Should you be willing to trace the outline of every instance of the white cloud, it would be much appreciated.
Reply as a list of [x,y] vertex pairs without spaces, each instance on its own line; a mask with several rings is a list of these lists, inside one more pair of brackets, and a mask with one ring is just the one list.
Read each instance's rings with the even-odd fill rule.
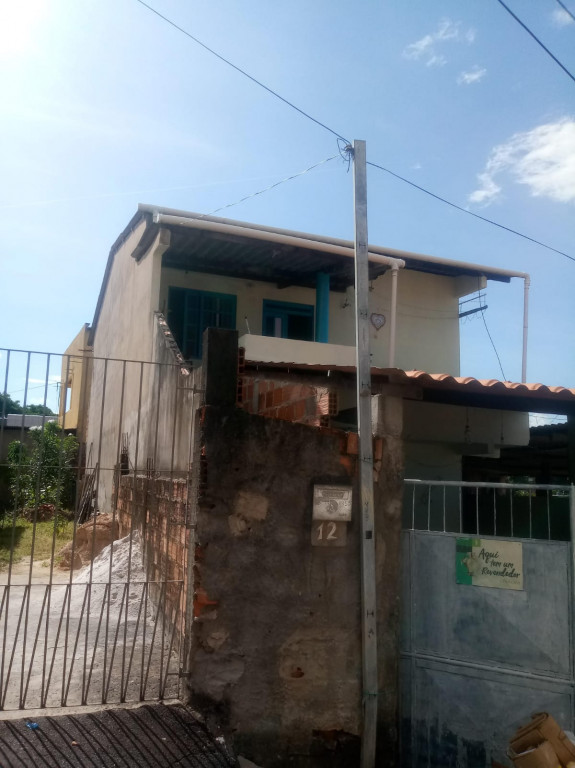
[[478,175],[479,187],[469,195],[469,202],[487,205],[499,197],[502,188],[494,179],[504,173],[508,174],[514,182],[527,186],[533,197],[546,197],[559,202],[575,202],[575,118],[564,118],[553,123],[544,124],[529,131],[515,134],[509,141],[495,147],[491,152],[484,171]]
[[426,67],[440,66],[444,66],[447,62],[446,56],[440,55],[435,54],[430,57],[426,63]]
[[552,21],[556,26],[560,27],[564,27],[569,25],[575,23],[573,19],[568,12],[561,8],[555,9],[552,14]]
[[435,31],[408,45],[403,52],[403,57],[414,60],[423,60],[428,67],[437,66],[443,66],[447,60],[445,56],[438,52],[438,48],[449,41],[473,43],[475,36],[475,31],[471,28],[465,31],[461,31],[461,26],[459,22],[454,22],[449,19],[444,19],[438,25]]
[[481,68],[476,65],[470,69],[472,70],[461,72],[457,79],[457,83],[460,84],[469,85],[481,81],[487,72],[486,68]]

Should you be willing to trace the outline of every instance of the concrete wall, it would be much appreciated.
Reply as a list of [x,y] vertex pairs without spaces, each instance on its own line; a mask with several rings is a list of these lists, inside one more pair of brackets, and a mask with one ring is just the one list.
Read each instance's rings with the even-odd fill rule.
[[405,401],[404,410],[405,417],[404,428],[406,477],[412,478],[438,480],[461,480],[462,455],[483,455],[497,458],[502,446],[526,446],[529,442],[529,418],[527,413],[412,401]]
[[[98,467],[98,506],[101,511],[111,511],[115,502],[115,472],[122,462],[124,470],[134,475],[146,472],[150,465],[157,474],[173,478],[187,476],[192,455],[194,436],[194,415],[198,406],[199,371],[190,371],[177,360],[172,337],[161,317],[152,312],[153,326],[150,356],[155,362],[141,362],[94,358],[87,449],[87,469]],[[127,452],[123,451],[123,444],[127,444]]]
[[[353,520],[348,525],[345,547],[311,546],[313,484],[334,483],[356,486],[357,436],[251,415],[236,408],[206,407],[202,416],[204,472],[197,513],[196,592],[200,591],[204,604],[194,622],[194,645],[190,684],[193,700],[205,709],[211,707],[225,720],[240,753],[269,768],[282,765],[312,766],[357,766],[361,716],[360,567],[358,504],[355,496]],[[394,765],[397,742],[397,697],[398,563],[401,498],[401,445],[396,436],[385,436],[378,445],[376,502],[380,643],[380,744],[386,765]]]
[[[454,375],[459,374],[459,334],[458,299],[462,291],[477,289],[453,278],[400,270],[398,281],[398,310],[396,366],[406,369],[419,369],[431,372],[444,372]],[[249,326],[250,334],[261,335],[263,299],[303,303],[315,306],[315,290],[307,288],[292,287],[280,289],[274,284],[163,268],[160,291],[160,308],[164,313],[167,308],[168,287],[177,286],[237,295],[237,311],[236,326],[241,337]],[[350,289],[345,293],[330,293],[329,343],[351,347],[355,344],[354,290]],[[373,282],[370,294],[370,312],[384,315],[389,321],[391,277],[384,275]],[[387,365],[389,322],[380,329],[371,328],[372,359],[374,365],[383,367]],[[299,351],[305,356],[306,342]],[[305,357],[304,362],[316,362]]]

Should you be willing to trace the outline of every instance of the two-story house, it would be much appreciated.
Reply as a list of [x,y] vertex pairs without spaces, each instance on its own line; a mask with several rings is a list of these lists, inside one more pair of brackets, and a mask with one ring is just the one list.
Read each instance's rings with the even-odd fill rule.
[[[351,368],[355,363],[354,258],[353,242],[142,204],[111,248],[92,325],[82,331],[82,346],[93,357],[92,368],[79,366],[74,357],[63,374],[63,398],[72,389],[72,402],[89,401],[89,416],[84,429],[88,465],[111,470],[118,462],[118,441],[110,437],[120,432],[131,461],[143,466],[152,455],[155,466],[183,471],[188,467],[189,449],[184,437],[171,449],[167,435],[160,450],[162,426],[147,424],[146,413],[151,413],[154,388],[151,364],[179,360],[192,371],[202,358],[202,334],[207,327],[236,329],[246,361]],[[377,370],[394,368],[458,376],[460,355],[459,304],[462,297],[484,288],[488,280],[508,282],[525,274],[370,245],[370,306],[372,364]],[[462,453],[495,454],[499,445],[523,445],[528,441],[527,414],[480,412],[446,405],[431,412],[425,404],[414,402],[405,410],[406,470],[410,476],[460,478]],[[354,430],[355,394],[350,389],[340,391],[335,409],[332,401],[330,413],[333,423]],[[172,346],[181,356],[165,358],[158,345],[158,333],[164,339],[165,320],[172,335]],[[102,473],[100,505],[110,506],[111,476]],[[134,363],[121,373],[119,363],[99,362],[105,359],[142,363],[136,374]],[[80,398],[79,390],[90,382],[92,396]],[[178,417],[179,432],[186,433],[182,413]],[[77,353],[77,339],[67,352]]]

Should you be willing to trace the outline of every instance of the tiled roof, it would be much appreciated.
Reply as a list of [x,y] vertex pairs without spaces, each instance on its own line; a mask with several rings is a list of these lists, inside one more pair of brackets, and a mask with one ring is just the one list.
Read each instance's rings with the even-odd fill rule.
[[[396,384],[416,383],[427,390],[439,390],[478,395],[520,398],[534,401],[561,402],[575,405],[575,389],[558,386],[550,386],[540,383],[521,383],[491,379],[477,379],[473,377],[458,377],[443,373],[433,374],[418,370],[407,371],[396,368],[372,368],[371,372],[374,382],[384,380]],[[355,366],[320,365],[291,362],[246,361],[246,368],[256,368],[260,370],[282,370],[295,373],[337,373],[348,374],[355,373]]]
[[455,377],[448,374],[432,374],[417,370],[403,372],[409,379],[418,381],[422,383],[443,383],[450,385],[489,389],[495,392],[502,393],[510,390],[526,396],[536,392],[546,396],[562,396],[566,399],[575,398],[575,389],[558,386],[550,386],[540,383],[521,383],[491,379],[477,379],[473,377]]

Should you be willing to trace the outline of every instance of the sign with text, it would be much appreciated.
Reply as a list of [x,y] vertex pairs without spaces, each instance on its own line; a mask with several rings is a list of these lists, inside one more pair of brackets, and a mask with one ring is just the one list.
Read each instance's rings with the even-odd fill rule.
[[346,545],[347,531],[347,522],[323,521],[314,521],[312,527],[311,542],[313,546],[342,547]]
[[456,583],[461,584],[517,590],[523,590],[523,544],[518,542],[473,538],[457,538],[456,543]]
[[314,485],[313,508],[313,519],[318,520],[341,521],[339,522],[351,521],[352,505],[352,488],[345,486]]

